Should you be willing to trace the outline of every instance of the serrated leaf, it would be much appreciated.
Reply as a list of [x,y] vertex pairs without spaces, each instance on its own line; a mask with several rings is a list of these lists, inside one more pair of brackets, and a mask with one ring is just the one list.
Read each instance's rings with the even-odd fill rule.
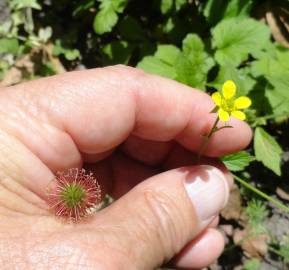
[[244,151],[241,151],[236,153],[222,157],[221,159],[226,166],[230,171],[241,171],[245,169],[251,162],[255,160],[255,158],[248,153]]
[[110,8],[101,9],[96,15],[94,19],[93,26],[94,31],[98,34],[103,34],[111,31],[112,29],[116,24],[118,20],[118,16],[114,9],[112,7],[108,7]]
[[213,48],[216,48],[215,58],[220,65],[226,65],[229,63],[233,66],[237,66],[247,59],[249,54],[260,51],[264,48],[269,41],[270,35],[270,29],[264,24],[253,19],[248,18],[244,19],[233,18],[221,21],[212,31],[213,40],[212,41]]
[[254,140],[254,145],[255,155],[257,160],[262,162],[264,166],[265,166],[270,169],[274,172],[279,176],[281,175],[281,169],[280,167],[282,150],[280,146],[276,140],[268,133],[262,128],[261,127],[257,127],[255,131]]
[[184,39],[182,43],[182,47],[184,54],[188,56],[190,59],[195,57],[197,55],[204,53],[204,46],[203,42],[198,35],[194,34],[188,34]]
[[190,61],[189,60],[182,52],[177,59],[175,64],[175,68],[177,75],[177,76],[176,80],[189,86],[197,88],[201,90],[205,90],[206,74],[207,73],[202,71],[202,66],[204,63],[200,64],[196,62],[195,64]]
[[149,73],[155,74],[172,79],[175,79],[177,75],[174,67],[166,63],[154,56],[147,56],[142,59],[141,62],[138,63],[137,67],[140,68]]
[[237,94],[238,96],[247,95],[253,88],[256,82],[255,80],[248,75],[249,71],[249,70],[242,68],[243,69],[238,69],[228,64],[228,65],[220,67],[220,69],[217,76],[214,81],[213,81],[207,84],[219,90],[220,90],[223,84],[226,80],[232,80],[236,83],[237,87]]
[[175,63],[181,51],[176,47],[173,45],[159,45],[155,54],[155,56],[164,62],[168,64],[173,66]]
[[178,80],[189,85],[193,87],[199,88],[204,90],[205,84],[207,78],[207,74],[214,64],[213,60],[205,51],[203,42],[198,35],[194,34],[188,34],[183,41],[182,46],[184,56],[179,58],[177,64],[176,62],[176,67],[178,75]]

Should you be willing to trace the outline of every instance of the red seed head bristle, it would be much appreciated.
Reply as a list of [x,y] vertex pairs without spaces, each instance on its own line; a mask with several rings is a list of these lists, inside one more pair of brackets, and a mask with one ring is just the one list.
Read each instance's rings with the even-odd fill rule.
[[102,199],[101,190],[100,186],[96,180],[92,173],[86,173],[84,169],[72,168],[65,171],[56,173],[55,179],[53,182],[53,187],[50,188],[48,192],[48,203],[50,207],[54,212],[56,216],[64,217],[73,221],[77,221],[83,217],[89,214],[90,210],[100,203]]

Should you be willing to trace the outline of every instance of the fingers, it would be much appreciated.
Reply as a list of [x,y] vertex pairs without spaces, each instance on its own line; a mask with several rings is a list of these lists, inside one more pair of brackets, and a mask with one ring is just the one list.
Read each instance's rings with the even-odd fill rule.
[[165,142],[160,142],[142,139],[136,136],[130,136],[125,142],[122,147],[122,149],[126,154],[135,159],[149,165],[157,165],[161,163],[166,157],[171,150],[175,143],[171,141]]
[[181,269],[201,269],[213,263],[220,255],[223,250],[224,246],[224,239],[222,235],[217,229],[209,228],[203,233],[198,237],[186,246],[180,253],[173,262],[175,266]]
[[141,183],[113,204],[98,214],[94,221],[96,228],[106,228],[106,231],[109,236],[104,236],[105,239],[109,238],[110,245],[120,248],[122,254],[129,254],[129,256],[124,255],[123,261],[127,261],[128,257],[135,269],[154,269],[170,259],[182,250],[185,245],[190,242],[206,228],[216,217],[228,200],[229,190],[226,178],[218,169],[210,166],[196,166],[194,167],[186,167],[166,172],[152,177]]
[[[125,140],[131,133],[143,139],[155,141],[168,141],[176,138],[182,144],[190,150],[197,151],[202,140],[201,135],[207,132],[212,126],[215,116],[209,113],[214,105],[208,95],[173,81],[156,76],[146,74],[136,69],[120,66],[116,66],[107,68],[68,73],[11,87],[1,92],[0,102],[2,113],[0,118],[4,128],[13,134],[23,142],[51,168],[56,170],[61,167],[81,166],[81,156],[78,151],[92,155],[109,151]],[[233,129],[225,129],[215,134],[207,151],[208,155],[216,156],[241,149],[249,143],[251,136],[251,131],[245,123],[237,121],[232,121]]]

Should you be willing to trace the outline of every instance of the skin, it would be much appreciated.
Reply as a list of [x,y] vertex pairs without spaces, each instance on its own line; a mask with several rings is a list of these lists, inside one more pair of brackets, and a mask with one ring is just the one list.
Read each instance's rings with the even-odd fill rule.
[[[193,164],[202,139],[201,135],[209,131],[216,116],[209,113],[214,105],[210,97],[202,92],[164,78],[146,74],[139,70],[123,66],[116,66],[85,71],[73,72],[34,81],[3,89],[0,93],[0,137],[1,141],[0,156],[0,264],[3,269],[152,269],[167,262],[178,267],[193,269],[204,267],[216,259],[223,249],[223,240],[219,232],[214,228],[218,222],[217,217],[208,228],[198,228],[196,213],[185,193],[181,180],[184,176],[175,168]],[[46,206],[46,190],[56,171],[83,166],[94,172],[104,191],[110,193],[118,201],[92,217],[78,224],[69,224],[54,217]],[[202,162],[213,164],[220,168],[230,183],[231,177],[224,167],[216,162],[214,158],[243,149],[250,141],[252,134],[247,124],[237,120],[231,120],[232,129],[223,129],[213,136],[205,153],[210,158]],[[161,202],[169,209],[168,213],[162,210]],[[172,200],[172,194],[178,198]]]

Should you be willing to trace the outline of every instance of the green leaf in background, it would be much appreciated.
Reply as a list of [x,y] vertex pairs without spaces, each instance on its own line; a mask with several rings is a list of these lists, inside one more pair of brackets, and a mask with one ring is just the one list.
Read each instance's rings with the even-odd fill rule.
[[123,12],[128,2],[128,0],[100,0],[103,1],[111,1],[113,7],[116,12],[121,13]]
[[78,49],[68,47],[66,44],[64,44],[62,40],[58,39],[57,39],[53,48],[53,54],[57,56],[60,55],[64,55],[65,58],[70,61],[74,60],[81,57]]
[[175,3],[176,11],[178,11],[184,7],[188,2],[187,0],[175,0]]
[[181,51],[176,46],[172,45],[159,45],[155,54],[155,56],[164,62],[172,66],[174,65]]
[[177,76],[176,80],[182,83],[193,87],[200,88],[204,88],[204,80],[203,82],[204,77],[202,74],[197,72],[198,68],[191,63],[186,56],[182,53],[177,59],[176,63],[175,64],[175,68],[177,75]]
[[255,160],[255,158],[248,153],[244,151],[241,151],[239,152],[225,156],[221,158],[222,161],[230,171],[241,171],[245,169],[251,162]]
[[15,9],[32,8],[34,9],[41,10],[41,6],[38,4],[37,0],[12,0],[10,3],[11,7]]
[[138,63],[137,67],[140,68],[149,73],[155,74],[172,79],[175,79],[177,75],[174,67],[164,62],[156,57],[152,56],[147,56],[143,58],[141,62]]
[[110,32],[117,22],[118,20],[118,16],[117,14],[112,7],[113,6],[109,6],[109,8],[104,8],[100,10],[97,14],[94,19],[93,25],[94,31],[98,34],[103,34],[107,32]]
[[166,14],[170,12],[173,8],[174,4],[174,1],[172,0],[161,0],[160,7],[162,14]]
[[237,95],[242,96],[242,95],[246,95],[252,90],[254,86],[256,81],[252,78],[249,75],[249,70],[245,69],[246,68],[238,69],[229,64],[228,65],[220,67],[220,69],[217,76],[213,82],[208,83],[208,85],[213,87],[218,90],[220,90],[223,84],[226,80],[232,80],[236,83],[237,87]]
[[108,60],[106,64],[127,64],[130,58],[133,47],[127,42],[125,41],[113,41],[105,46],[102,50],[103,53],[107,56]]
[[122,13],[127,4],[128,0],[99,0],[100,3],[101,1],[100,7],[99,5],[100,10],[96,15],[93,22],[93,27],[95,32],[100,35],[109,32],[111,32],[112,29],[116,24],[118,20],[118,13]]
[[222,157],[221,159],[229,170],[233,172],[236,172],[244,170],[251,162],[255,160],[255,158],[246,152],[245,151],[241,151],[236,153]]
[[214,25],[215,24],[222,19],[225,19],[235,17],[248,17],[254,3],[254,1],[252,0],[230,0],[232,1],[224,0],[208,0],[205,5],[205,7],[203,13],[210,25]]
[[253,55],[257,60],[253,61],[251,65],[251,72],[254,77],[264,76],[267,77],[279,77],[288,76],[289,68],[289,53],[288,49],[279,46],[275,44],[271,44],[267,46],[265,51],[260,52]]
[[205,51],[203,41],[195,34],[188,34],[183,41],[183,52],[173,45],[159,45],[153,58],[144,58],[137,66],[148,72],[160,75],[173,79],[190,86],[204,90],[205,90],[205,85],[207,78],[207,74],[214,64],[213,60]]
[[264,166],[265,166],[270,169],[274,172],[279,176],[281,175],[281,169],[280,167],[282,150],[280,146],[276,140],[268,133],[262,128],[261,127],[257,127],[255,131],[254,140],[254,145],[255,155],[257,160],[262,162]]
[[176,64],[176,68],[178,75],[178,81],[197,88],[204,90],[207,78],[207,74],[214,64],[213,60],[205,51],[203,42],[198,35],[194,34],[188,34],[183,41],[182,45],[183,53],[184,57],[180,57]]
[[185,38],[182,43],[182,48],[185,55],[189,57],[190,60],[192,60],[197,57],[203,58],[207,57],[207,55],[204,51],[204,46],[203,42],[198,35],[194,34],[188,34]]
[[260,51],[264,48],[269,41],[270,35],[270,29],[264,24],[253,19],[248,18],[244,19],[233,18],[221,21],[212,31],[213,40],[212,41],[213,48],[216,48],[215,57],[216,61],[221,65],[226,65],[229,63],[233,66],[237,66],[247,59],[249,54]]
[[261,263],[259,259],[254,258],[246,261],[245,262],[243,266],[242,270],[260,270]]
[[265,78],[267,83],[265,86],[265,95],[268,100],[271,107],[272,111],[275,116],[275,120],[282,121],[286,120],[289,116],[289,80],[288,82],[289,74],[289,54],[288,49],[284,48],[279,45],[275,44],[269,44],[264,51],[254,55],[258,60],[253,61],[250,68],[251,74],[256,78]]
[[15,55],[17,54],[19,47],[19,43],[17,39],[15,38],[3,38],[1,39],[0,40],[0,54],[3,53],[9,53]]
[[174,65],[178,57],[181,53],[179,49],[173,45],[158,45],[157,50],[154,56],[149,56],[145,57],[138,63],[137,67],[138,67],[149,73],[151,73],[166,77],[172,79],[176,79],[177,75],[176,69]]

